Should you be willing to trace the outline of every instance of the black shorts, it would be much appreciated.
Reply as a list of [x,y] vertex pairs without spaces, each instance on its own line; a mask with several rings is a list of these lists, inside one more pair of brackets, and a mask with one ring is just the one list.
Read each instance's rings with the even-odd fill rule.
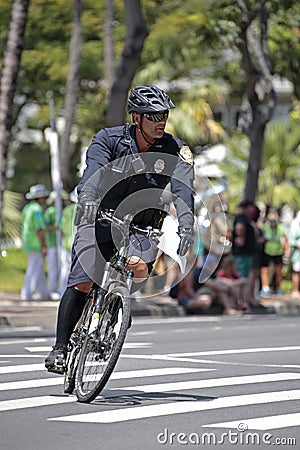
[[282,265],[283,262],[282,257],[283,259],[283,255],[281,255],[271,256],[264,253],[263,252],[261,259],[261,267],[268,267],[270,263],[274,263],[276,265]]

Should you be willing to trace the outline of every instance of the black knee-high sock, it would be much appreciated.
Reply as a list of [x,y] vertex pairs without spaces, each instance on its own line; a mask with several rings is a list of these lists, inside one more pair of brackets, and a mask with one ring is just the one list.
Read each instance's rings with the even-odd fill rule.
[[73,287],[71,287],[66,289],[65,293],[63,295],[59,306],[57,323],[56,344],[54,345],[62,346],[66,346],[68,342],[73,330],[83,311],[87,294],[77,290]]

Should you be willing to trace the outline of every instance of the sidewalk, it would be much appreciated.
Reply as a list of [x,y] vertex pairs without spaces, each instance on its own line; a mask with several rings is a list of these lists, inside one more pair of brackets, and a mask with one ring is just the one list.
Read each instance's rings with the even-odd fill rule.
[[[16,292],[0,292],[0,327],[9,327],[44,326],[55,325],[59,301],[24,301],[20,299],[20,294]],[[151,316],[164,317],[185,316],[183,308],[177,305],[177,302],[167,297],[156,298],[156,297],[138,300],[132,300],[132,316]]]
[[[20,300],[20,294],[16,292],[0,292],[0,328],[17,327],[38,326],[42,327],[55,325],[59,301],[24,301]],[[134,317],[141,316],[163,317],[186,316],[182,307],[178,306],[176,301],[168,297],[154,297],[138,299],[132,301],[132,314]],[[293,299],[287,294],[280,296],[272,296],[267,299],[261,299],[261,303],[269,309],[266,312],[279,315],[300,315],[300,299]]]

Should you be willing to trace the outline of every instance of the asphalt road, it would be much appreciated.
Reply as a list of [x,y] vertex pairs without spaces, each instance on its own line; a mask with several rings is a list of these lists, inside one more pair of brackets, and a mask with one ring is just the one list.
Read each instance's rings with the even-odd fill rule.
[[75,397],[63,394],[62,377],[47,373],[43,367],[43,360],[53,342],[52,330],[25,329],[0,332],[0,450],[91,450],[142,450],[196,448],[249,449],[274,448],[300,448],[300,358],[300,317],[260,316],[245,316],[240,318],[212,317],[184,317],[169,319],[135,319],[114,374],[103,393],[91,404],[78,404]]

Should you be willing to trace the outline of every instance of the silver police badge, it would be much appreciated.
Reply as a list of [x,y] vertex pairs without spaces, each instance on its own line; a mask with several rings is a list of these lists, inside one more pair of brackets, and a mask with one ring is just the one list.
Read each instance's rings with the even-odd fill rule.
[[162,173],[165,167],[165,161],[161,159],[157,159],[154,163],[154,172],[157,173]]

